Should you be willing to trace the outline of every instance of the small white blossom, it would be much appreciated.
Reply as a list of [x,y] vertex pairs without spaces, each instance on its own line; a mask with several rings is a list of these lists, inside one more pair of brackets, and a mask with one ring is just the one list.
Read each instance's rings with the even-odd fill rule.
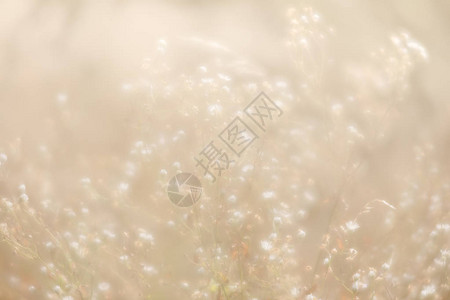
[[356,221],[349,221],[345,223],[347,230],[352,231],[350,232],[354,232],[361,227],[359,225]]
[[20,195],[19,198],[20,200],[24,202],[28,202],[29,200],[29,198],[27,194],[24,193]]
[[275,194],[275,192],[273,191],[266,191],[262,193],[263,197],[263,198],[268,199],[274,198]]
[[266,251],[270,251],[273,247],[272,242],[271,242],[267,240],[263,240],[262,242],[261,240],[261,247]]
[[390,269],[391,265],[388,263],[383,263],[382,268],[382,269],[386,271]]
[[110,284],[107,282],[101,282],[100,284],[99,282],[98,288],[99,290],[104,292],[109,290],[110,288]]
[[298,237],[303,239],[306,235],[306,232],[304,230],[300,229],[298,229],[297,234]]
[[144,263],[143,267],[143,271],[148,274],[150,275],[154,275],[158,274],[158,271],[155,269],[156,268],[150,265],[145,265]]
[[290,291],[291,296],[296,297],[300,295],[300,291],[297,287],[293,287]]
[[6,154],[2,153],[0,153],[0,166],[1,164],[6,162],[8,158]]
[[436,292],[436,288],[435,285],[431,284],[429,285],[427,285],[422,288],[421,293],[420,293],[422,298],[424,298],[428,297],[432,295]]

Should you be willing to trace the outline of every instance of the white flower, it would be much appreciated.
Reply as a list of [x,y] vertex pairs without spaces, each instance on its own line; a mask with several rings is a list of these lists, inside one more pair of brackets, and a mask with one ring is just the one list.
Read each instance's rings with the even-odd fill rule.
[[123,182],[121,182],[118,187],[119,191],[122,192],[126,192],[129,188],[129,183]]
[[273,223],[275,225],[280,225],[282,224],[282,220],[281,217],[277,217],[279,216],[275,217],[274,216]]
[[263,192],[263,198],[268,199],[273,198],[275,196],[275,192],[273,191],[267,191]]
[[53,290],[57,293],[59,294],[63,292],[60,286],[59,285],[55,285],[57,286],[54,286]]
[[128,261],[129,258],[128,255],[122,255],[119,257],[120,261],[125,262],[123,261]]
[[20,184],[18,188],[21,193],[25,193],[26,191],[26,185],[24,184]]
[[0,153],[0,166],[6,162],[7,161],[7,157],[6,154],[2,153]]
[[154,239],[153,235],[147,232],[143,229],[139,229],[139,235],[138,233],[139,238],[152,244],[154,243]]
[[79,243],[74,241],[70,243],[70,247],[72,247],[74,249],[78,249],[79,247]]
[[63,93],[58,93],[56,97],[57,101],[59,104],[63,104],[67,102],[68,97],[67,94]]
[[426,297],[430,296],[436,292],[436,289],[434,285],[430,284],[423,287],[421,291],[421,297]]
[[345,225],[347,229],[348,230],[352,232],[354,232],[361,227],[359,225],[356,221],[347,221]]
[[219,104],[213,104],[209,106],[208,105],[208,110],[209,114],[215,116],[213,115],[217,115],[221,113],[222,111],[222,106]]
[[235,203],[237,199],[237,197],[233,194],[234,195],[230,195],[227,199],[227,201],[232,202],[230,203]]
[[81,183],[81,184],[85,185],[89,185],[91,183],[91,179],[88,177],[83,177],[83,179],[82,177],[80,181]]
[[385,263],[382,265],[382,269],[386,271],[390,269],[391,266],[389,265],[391,264]]
[[267,240],[263,240],[262,242],[261,240],[261,247],[266,251],[270,251],[273,247],[272,243],[271,242]]
[[106,291],[110,289],[110,284],[107,282],[101,282],[100,284],[99,282],[98,289],[101,291]]
[[352,290],[356,292],[361,291],[359,290],[363,290],[367,288],[367,284],[360,281],[361,280],[356,280],[352,285]]
[[297,234],[298,237],[300,238],[304,238],[306,236],[306,232],[304,230],[300,229],[298,229]]
[[221,79],[225,81],[229,81],[232,79],[227,75],[223,74],[220,73],[216,75]]
[[254,166],[251,164],[247,164],[242,167],[242,171],[245,173],[254,169]]
[[156,268],[150,265],[145,265],[144,263],[143,267],[143,271],[148,274],[153,275],[158,274],[158,271],[155,269]]
[[318,298],[311,294],[309,294],[304,298],[307,300],[317,300]]
[[108,237],[108,238],[113,239],[116,237],[116,234],[113,232],[107,229],[105,229],[104,231],[103,229],[103,234]]
[[28,202],[29,198],[27,194],[24,193],[20,195],[19,199],[24,202]]

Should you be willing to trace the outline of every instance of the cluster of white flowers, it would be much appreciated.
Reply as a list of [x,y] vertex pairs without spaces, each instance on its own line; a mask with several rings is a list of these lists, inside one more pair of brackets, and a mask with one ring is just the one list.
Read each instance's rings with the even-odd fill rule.
[[[23,130],[20,120],[11,119],[17,126],[0,141],[0,245],[0,257],[7,262],[1,271],[0,297],[15,299],[254,299],[427,299],[444,300],[450,293],[448,274],[450,258],[449,172],[448,161],[450,127],[447,114],[438,112],[442,103],[420,98],[426,91],[416,73],[422,64],[432,60],[434,54],[405,30],[378,28],[371,38],[336,13],[308,6],[288,7],[281,4],[273,17],[284,35],[278,35],[271,45],[255,38],[255,58],[251,58],[227,39],[221,44],[199,36],[155,38],[153,50],[146,49],[141,68],[120,65],[121,72],[104,72],[104,82],[97,78],[97,65],[87,61],[82,64],[82,88],[75,82],[46,93],[33,114],[23,107],[36,130]],[[245,119],[258,135],[254,144],[239,157],[234,155],[231,167],[215,182],[207,179],[209,175],[196,168],[194,156],[237,115],[244,119],[243,108],[263,90],[283,111],[283,118],[275,120],[267,130],[260,130],[249,118]],[[167,196],[168,180],[181,172],[193,172],[203,183],[202,197],[195,205],[183,208],[173,205]],[[368,42],[359,43],[352,37],[358,33]],[[266,62],[272,54],[276,58],[274,63]],[[57,49],[67,42],[57,40]]]

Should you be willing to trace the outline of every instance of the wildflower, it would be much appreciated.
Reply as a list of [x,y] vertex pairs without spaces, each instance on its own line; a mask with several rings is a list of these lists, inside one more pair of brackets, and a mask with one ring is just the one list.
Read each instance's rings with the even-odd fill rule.
[[317,300],[319,299],[312,294],[308,294],[305,298],[305,300]]
[[219,73],[217,76],[221,79],[225,81],[229,81],[231,80],[230,76],[223,74]]
[[21,193],[26,193],[26,185],[24,184],[20,184],[18,188]]
[[171,165],[174,167],[178,170],[182,169],[181,168],[181,166],[180,162],[176,161]]
[[164,54],[166,51],[167,45],[167,41],[163,39],[160,39],[157,44],[158,46],[157,45],[157,50],[162,54]]
[[262,242],[261,240],[261,247],[264,249],[262,250],[269,251],[273,248],[272,242],[271,242],[267,240],[263,240]]
[[297,211],[297,216],[301,219],[305,219],[307,215],[307,212],[305,210],[301,209],[302,210]]
[[347,128],[349,132],[358,138],[363,139],[364,137],[356,127],[357,126],[349,125]]
[[251,164],[247,164],[242,167],[242,172],[246,173],[254,169],[254,166]]
[[2,198],[2,200],[4,204],[7,208],[11,208],[13,207],[13,203],[12,202],[7,200],[6,198]]
[[2,153],[0,153],[0,166],[3,164],[5,164],[8,158],[6,154]]
[[138,233],[139,238],[152,244],[154,243],[154,239],[153,235],[147,232],[143,229],[139,229],[139,235]]
[[79,244],[79,243],[74,241],[70,243],[70,247],[76,250],[78,250],[80,245]]
[[366,289],[368,285],[367,284],[362,282],[358,279],[359,280],[354,281],[352,285],[352,289],[354,292],[358,292],[362,290],[365,290]]
[[281,217],[276,216],[276,217],[273,218],[273,224],[276,225],[280,225],[282,224],[282,220]]
[[58,285],[57,285],[53,287],[53,291],[58,294],[61,294],[63,292],[62,288]]
[[120,183],[118,188],[120,192],[124,192],[128,191],[129,187],[129,183],[123,182]]
[[347,221],[345,225],[347,229],[348,230],[352,232],[354,232],[361,227],[359,225],[356,221]]
[[132,84],[128,83],[123,83],[122,86],[122,91],[126,92],[130,92],[132,90],[133,86]]
[[23,202],[28,202],[29,198],[27,194],[23,193],[19,196],[19,199]]
[[63,93],[58,93],[56,97],[58,104],[60,104],[61,105],[66,103],[68,99],[68,98],[67,94]]
[[118,258],[121,259],[119,260],[123,262],[128,261],[129,258],[128,255],[122,255]]
[[237,197],[233,194],[234,195],[230,195],[227,199],[228,202],[232,203],[236,203]]
[[231,218],[229,219],[229,223],[241,223],[245,216],[244,215],[241,211],[234,211],[232,214]]
[[142,268],[144,272],[150,275],[154,275],[158,274],[158,271],[153,266],[144,264]]
[[420,294],[422,298],[426,298],[433,295],[436,291],[436,289],[435,285],[431,284],[423,287],[420,293]]
[[103,292],[108,291],[110,288],[110,284],[107,282],[100,282],[98,285],[98,289]]
[[222,111],[222,106],[219,104],[213,104],[209,106],[208,105],[208,110],[209,114],[215,116],[213,115],[217,115],[221,113]]
[[382,265],[382,269],[386,271],[390,269],[391,265],[388,263],[383,263]]
[[103,229],[103,234],[110,239],[112,239],[116,238],[116,234],[113,232],[107,229],[105,229],[104,231]]
[[264,192],[263,193],[263,198],[265,199],[269,199],[274,198],[275,194],[275,192],[273,191],[266,191]]
[[300,291],[299,288],[295,287],[291,288],[290,292],[291,296],[296,297],[298,297],[300,295]]
[[350,261],[354,259],[357,256],[358,252],[356,249],[352,248],[349,249],[349,254],[350,254],[346,259],[346,260],[350,260]]
[[342,104],[336,103],[337,104],[333,104],[331,108],[332,112],[337,115],[341,115],[343,108]]
[[444,233],[450,232],[450,224],[446,223],[441,223],[436,225],[436,229],[439,231],[446,232]]
[[298,229],[297,234],[298,237],[302,239],[306,236],[306,232],[304,230],[300,229]]
[[91,179],[88,177],[84,177],[82,178],[81,178],[80,182],[82,183],[80,184],[87,185],[91,184]]

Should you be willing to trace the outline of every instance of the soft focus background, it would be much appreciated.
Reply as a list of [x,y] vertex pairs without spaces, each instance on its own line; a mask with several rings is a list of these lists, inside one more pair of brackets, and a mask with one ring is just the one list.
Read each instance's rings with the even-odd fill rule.
[[[450,4],[446,1],[367,1],[345,0],[311,1],[173,1],[2,0],[0,10],[0,299],[450,299],[450,105],[448,99],[450,59]],[[212,183],[195,164],[194,157],[262,90],[281,106],[284,113],[217,181]],[[165,193],[169,179],[180,171],[196,173],[204,188],[201,200],[190,208],[173,206]]]

